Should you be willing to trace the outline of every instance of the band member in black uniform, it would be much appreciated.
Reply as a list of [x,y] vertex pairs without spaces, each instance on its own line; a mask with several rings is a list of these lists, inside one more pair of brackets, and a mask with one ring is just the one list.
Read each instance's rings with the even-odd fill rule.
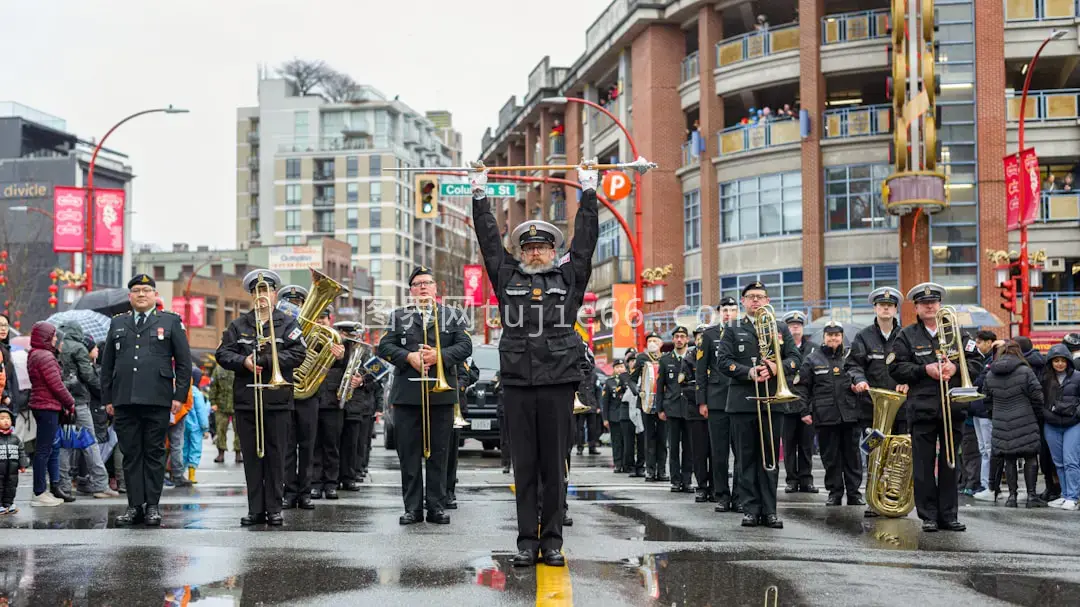
[[[630,391],[624,393],[627,414],[620,426],[623,448],[623,468],[630,478],[645,478],[645,447],[644,414],[641,408],[641,398],[639,384],[633,380],[633,376],[637,361],[637,353],[633,350],[628,350],[625,359],[627,370],[626,380]],[[641,432],[635,419],[639,419],[641,424]]]
[[[472,355],[472,343],[466,331],[467,323],[460,313],[436,303],[437,289],[432,270],[422,266],[415,269],[409,277],[411,298],[417,303],[393,311],[389,330],[380,341],[378,355],[395,366],[395,375],[389,400],[392,404],[405,512],[399,519],[401,526],[424,522],[423,508],[427,508],[427,522],[449,525],[450,517],[445,512],[448,453],[453,426],[453,405],[456,399],[457,375],[453,369]],[[436,349],[435,323],[437,319],[443,369],[446,381],[453,390],[442,392],[431,392],[436,375],[439,353]],[[425,422],[429,429],[430,453],[425,462],[423,438]],[[424,398],[428,404],[429,420],[423,420]],[[410,381],[420,379],[422,370],[430,381]]]
[[604,426],[610,431],[614,473],[618,474],[632,472],[624,468],[624,450],[622,425],[624,421],[629,421],[629,405],[623,401],[623,394],[628,389],[629,379],[624,361],[616,359],[613,365],[613,375],[606,382],[601,405]]
[[[279,276],[273,271],[260,269],[248,273],[243,280],[244,287],[255,297],[253,309],[241,315],[226,328],[215,356],[219,365],[235,373],[233,388],[237,425],[243,455],[249,514],[241,519],[241,524],[247,526],[257,524],[281,525],[285,478],[284,460],[287,443],[287,430],[293,405],[293,389],[291,385],[271,389],[250,387],[254,384],[269,384],[272,378],[273,361],[270,337],[272,323],[278,367],[282,378],[291,384],[293,371],[305,359],[306,349],[298,324],[275,308]],[[261,394],[263,407],[261,428],[256,423],[255,398],[257,389]],[[264,443],[264,453],[258,454],[257,438]],[[260,334],[266,339],[265,343],[257,343]],[[257,328],[257,317],[264,325]],[[270,289],[259,286],[265,283]]]
[[689,427],[686,420],[687,409],[690,405],[684,398],[681,388],[683,377],[682,363],[688,352],[689,333],[685,326],[677,326],[672,333],[673,349],[660,357],[658,372],[656,407],[660,418],[667,425],[670,457],[669,468],[672,492],[682,492],[683,488],[691,484],[692,464]]
[[294,285],[287,285],[282,287],[278,291],[278,300],[290,303],[298,307],[302,307],[305,302],[308,295],[308,290],[302,286]]
[[[729,489],[729,470],[730,452],[735,451],[729,416],[726,410],[727,396],[730,379],[721,366],[719,356],[719,345],[725,329],[738,318],[739,307],[734,298],[729,296],[721,299],[719,306],[720,318],[718,324],[705,328],[702,334],[695,367],[698,389],[695,400],[698,411],[706,421],[706,431],[700,440],[708,445],[708,452],[701,455],[701,460],[708,458],[708,499],[717,503],[715,512],[741,511],[738,498],[738,468],[737,451],[734,467],[734,473]],[[703,462],[694,466],[705,466]],[[695,461],[700,457],[695,453]]]
[[496,371],[491,386],[491,397],[496,399],[497,407],[497,416],[500,433],[500,455],[502,466],[502,474],[509,474],[511,470],[512,458],[512,451],[509,430],[506,420],[504,404],[502,397],[501,380],[500,372]]
[[[503,388],[512,442],[518,525],[517,553],[512,560],[516,567],[536,564],[539,551],[543,562],[551,566],[564,566],[562,530],[562,491],[550,491],[551,487],[562,487],[575,389],[581,380],[580,357],[581,338],[573,329],[591,273],[591,262],[599,232],[596,192],[598,173],[594,170],[578,170],[582,198],[575,218],[574,235],[567,254],[558,259],[555,251],[564,245],[564,236],[554,225],[538,221],[527,221],[513,230],[509,241],[522,252],[515,258],[506,250],[486,192],[487,172],[474,170],[470,175],[474,195],[473,220],[484,262],[499,302],[503,332],[499,346]],[[544,514],[537,534],[538,510]],[[550,489],[539,494],[540,484]],[[542,509],[537,502],[538,496],[544,500]]]
[[161,522],[159,503],[164,481],[166,452],[165,441],[172,413],[178,412],[187,397],[191,381],[191,355],[184,327],[178,314],[156,311],[156,282],[146,274],[138,274],[129,281],[129,301],[133,311],[113,317],[103,350],[100,377],[102,402],[106,404],[107,413],[115,416],[115,428],[120,448],[124,456],[123,465],[127,488],[128,509],[115,521],[120,527],[144,522],[148,526],[159,526]]
[[656,398],[658,385],[661,381],[658,372],[663,339],[658,333],[650,333],[646,338],[646,351],[637,355],[635,367],[631,376],[632,381],[639,386],[639,400],[645,430],[642,434],[645,445],[645,458],[646,482],[669,482],[670,478],[667,473],[667,423],[660,415]]
[[[791,403],[784,416],[783,440],[784,462],[786,477],[785,493],[818,493],[819,489],[814,485],[812,469],[815,427],[810,424],[803,423],[798,403]],[[802,311],[790,311],[783,316],[783,320],[787,326],[803,361],[819,346],[815,342],[802,337],[807,318]]]
[[[315,499],[325,499],[335,500],[339,498],[337,491],[340,479],[341,449],[341,441],[345,412],[339,405],[336,393],[342,379],[347,362],[344,344],[332,344],[330,348],[335,360],[321,383],[313,400],[317,400],[318,407],[315,445],[310,474],[311,482],[310,498]],[[322,312],[316,322],[327,327],[331,326],[331,309],[328,305]]]
[[[890,377],[909,386],[906,405],[912,443],[914,494],[917,512],[925,533],[939,530],[964,531],[967,526],[958,521],[958,492],[957,471],[946,464],[945,428],[943,417],[940,378],[945,380],[947,389],[959,386],[961,382],[960,372],[955,361],[960,352],[940,352],[936,316],[946,289],[938,284],[929,282],[917,285],[908,292],[907,298],[915,303],[917,321],[901,329],[886,360]],[[964,421],[965,406],[953,402],[951,414],[954,446],[961,441],[960,428]],[[971,356],[967,358],[969,375],[976,376],[982,366],[981,357]],[[970,346],[974,352],[973,339]],[[962,339],[961,346],[967,341]]]
[[[462,441],[460,428],[453,428],[448,449],[447,482],[446,500],[444,505],[445,509],[457,509],[456,490],[459,450]],[[456,366],[454,371],[458,376],[457,391],[457,399],[462,415],[466,414],[467,400],[465,396],[465,390],[479,380],[479,370],[472,363],[471,356],[467,360]]]
[[[312,498],[316,492],[312,487],[312,472],[315,455],[320,403],[324,396],[321,389],[318,393],[307,399],[294,398],[294,406],[290,414],[292,418],[287,431],[288,443],[285,454],[285,467],[286,483],[283,507],[289,509],[296,507],[303,509],[314,509]],[[307,292],[301,287],[290,285],[279,290],[277,299],[302,307]],[[321,498],[321,489],[317,492]]]
[[[871,424],[873,408],[869,388],[887,389],[906,394],[909,387],[893,380],[885,361],[901,328],[898,318],[898,308],[902,295],[898,290],[890,287],[882,287],[873,291],[868,298],[875,311],[875,322],[859,331],[852,340],[844,368],[851,380],[853,392],[858,395],[861,423],[869,418]],[[900,407],[891,433],[898,434],[907,434],[906,407]],[[868,517],[879,516],[868,507],[863,514]],[[864,433],[870,423],[862,423],[860,431]]]
[[[340,489],[348,491],[359,491],[363,476],[363,469],[366,452],[370,445],[369,438],[376,411],[380,410],[383,397],[383,384],[361,366],[349,379],[352,395],[344,402],[344,418],[341,436]],[[354,340],[362,339],[362,324],[352,321],[340,321],[332,326],[343,336],[345,347],[344,360],[346,370],[356,348],[362,349],[361,364],[374,353],[369,347]],[[338,376],[339,382],[328,386],[333,392],[332,396],[340,408],[342,395],[338,393],[345,378],[343,373]],[[329,382],[329,377],[324,382]]]
[[[575,398],[591,411],[595,409],[597,405],[594,401],[596,380],[595,365],[595,360],[591,351],[587,345],[582,343],[583,355],[580,360],[583,377],[577,389]],[[568,505],[569,475],[571,464],[571,455],[572,445],[568,445],[563,491],[563,527],[573,526],[573,520],[568,513]],[[574,413],[569,421],[571,425],[569,432],[572,437],[577,429],[577,423],[575,418],[580,418],[588,413]],[[575,410],[577,407],[577,402],[575,402]]]
[[585,351],[586,359],[583,369],[586,375],[579,386],[577,394],[579,400],[589,408],[588,412],[576,414],[576,426],[577,454],[582,456],[587,442],[590,456],[599,454],[598,446],[602,432],[602,425],[600,419],[600,397],[597,388],[597,377],[595,367],[595,360],[591,351],[586,346]]
[[772,352],[771,359],[762,361],[754,320],[757,310],[768,304],[769,299],[765,285],[756,281],[745,286],[742,291],[742,305],[747,314],[738,323],[726,328],[722,335],[719,356],[722,371],[730,377],[726,410],[729,415],[737,452],[736,459],[739,465],[739,498],[744,514],[742,525],[749,527],[761,525],[777,529],[784,526],[776,513],[776,498],[778,472],[765,470],[765,464],[776,464],[775,460],[767,462],[762,460],[764,450],[766,458],[776,453],[784,419],[776,406],[772,408],[772,431],[771,444],[762,444],[762,439],[769,441],[769,422],[768,409],[762,404],[761,420],[765,431],[759,430],[758,403],[752,400],[759,393],[776,394],[776,358],[787,376],[793,378],[802,360],[785,324],[778,321],[775,329],[778,333],[781,352]]
[[816,428],[821,451],[822,462],[825,467],[825,485],[828,492],[826,506],[840,506],[846,493],[848,505],[865,505],[860,489],[862,478],[862,464],[859,448],[861,435],[859,423],[860,413],[857,396],[851,389],[851,379],[843,370],[845,356],[843,328],[839,322],[829,321],[823,329],[823,345],[815,348],[803,360],[800,371],[793,381],[792,390],[800,396],[798,423]]
[[[686,412],[686,423],[689,440],[687,446],[686,457],[690,460],[692,472],[697,479],[698,487],[703,489],[695,499],[700,502],[709,501],[711,474],[709,467],[710,452],[700,447],[701,442],[709,443],[708,422],[701,409],[697,406],[698,394],[696,379],[697,354],[706,325],[698,325],[693,332],[693,341],[681,362],[680,387],[687,405]],[[688,483],[680,488],[682,493],[695,493],[693,483]]]

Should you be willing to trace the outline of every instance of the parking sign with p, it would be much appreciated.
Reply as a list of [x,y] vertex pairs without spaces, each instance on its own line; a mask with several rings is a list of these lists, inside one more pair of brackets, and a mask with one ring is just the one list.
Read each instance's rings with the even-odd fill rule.
[[602,182],[602,189],[606,197],[610,200],[620,200],[627,197],[631,192],[632,182],[626,173],[619,171],[610,171],[604,174]]

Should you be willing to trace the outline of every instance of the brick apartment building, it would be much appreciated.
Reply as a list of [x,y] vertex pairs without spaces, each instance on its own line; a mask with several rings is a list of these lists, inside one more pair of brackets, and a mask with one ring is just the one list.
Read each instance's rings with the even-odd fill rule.
[[[1002,156],[1016,151],[1020,91],[1027,61],[1055,27],[1068,31],[1045,49],[1034,73],[1026,115],[1026,141],[1039,153],[1044,190],[1038,223],[1031,229],[1031,249],[1046,249],[1048,258],[1043,290],[1032,305],[1036,330],[1080,324],[1080,287],[1072,272],[1080,270],[1080,195],[1070,185],[1080,152],[1076,7],[1073,0],[987,0],[936,0],[941,156],[939,166],[948,176],[951,207],[912,228],[912,216],[901,220],[883,212],[881,181],[890,174],[889,155],[893,117],[887,91],[889,0],[662,1],[615,0],[586,32],[586,52],[570,67],[552,67],[546,57],[530,74],[525,98],[510,97],[482,141],[482,159],[490,165],[555,163],[597,156],[602,160],[632,161],[628,143],[608,118],[582,105],[541,102],[551,96],[581,97],[604,105],[630,128],[640,154],[661,165],[642,179],[644,267],[675,266],[664,303],[646,305],[647,317],[660,329],[671,329],[675,306],[713,304],[755,278],[768,284],[777,310],[802,309],[817,315],[828,309],[848,308],[855,317],[867,317],[865,297],[874,288],[889,285],[904,290],[927,279],[949,286],[949,303],[976,304],[1003,315],[987,249],[1018,249],[1016,233],[1006,234]],[[633,281],[630,247],[611,213],[603,209],[592,287],[603,300],[615,282]],[[522,200],[501,202],[500,221],[513,225],[527,218],[542,217],[569,230],[577,201],[575,190],[546,186],[528,189]],[[796,117],[743,125],[744,120],[767,107],[774,117],[789,104]],[[633,228],[632,196],[617,205]],[[809,133],[801,133],[798,110],[807,112]]]

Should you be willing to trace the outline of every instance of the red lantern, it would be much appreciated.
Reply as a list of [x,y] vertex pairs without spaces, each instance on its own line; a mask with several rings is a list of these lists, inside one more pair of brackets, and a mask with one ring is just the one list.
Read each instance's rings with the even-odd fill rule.
[[58,273],[56,270],[52,270],[54,271],[50,272],[49,276],[51,280],[56,281],[58,278]]
[[17,320],[14,322],[14,326],[18,331],[21,327],[21,321]]
[[58,292],[58,286],[55,284],[51,284],[48,288],[49,292],[54,295]]
[[1,251],[0,252],[0,260],[6,260],[8,256],[8,252],[5,250]]
[[49,300],[48,300],[50,307],[55,308],[56,308],[58,301],[57,297],[53,296],[50,296]]
[[17,317],[22,317],[20,316],[24,313],[20,310],[17,310],[15,313]]
[[2,275],[0,275],[0,286],[2,286],[6,285],[6,277]]

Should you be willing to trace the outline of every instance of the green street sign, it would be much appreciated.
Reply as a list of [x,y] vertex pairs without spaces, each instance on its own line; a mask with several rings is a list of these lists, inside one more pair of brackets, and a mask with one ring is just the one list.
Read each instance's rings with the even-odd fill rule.
[[[439,193],[441,197],[462,197],[471,196],[471,186],[467,183],[439,183]],[[517,184],[511,183],[488,183],[486,187],[488,197],[498,197],[517,198]]]

